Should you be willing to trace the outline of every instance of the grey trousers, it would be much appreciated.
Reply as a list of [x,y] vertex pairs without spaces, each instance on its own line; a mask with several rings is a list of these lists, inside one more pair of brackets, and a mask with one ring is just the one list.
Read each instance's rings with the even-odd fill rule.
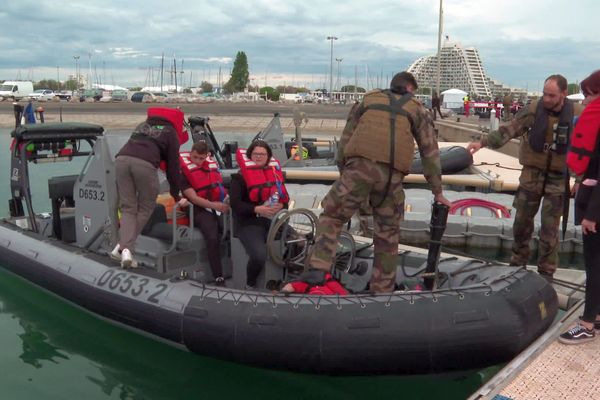
[[137,237],[140,233],[149,219],[155,207],[157,196],[159,192],[159,184],[157,170],[151,163],[138,158],[123,155],[117,157],[115,164],[117,187],[119,198],[119,203],[122,215],[120,222],[119,235],[120,239],[119,242],[121,250],[126,248],[132,251]]

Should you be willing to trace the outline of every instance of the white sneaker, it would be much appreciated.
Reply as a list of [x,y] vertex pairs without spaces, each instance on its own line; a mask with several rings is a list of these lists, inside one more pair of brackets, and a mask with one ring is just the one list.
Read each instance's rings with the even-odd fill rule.
[[126,248],[122,250],[121,255],[121,267],[124,269],[128,268],[132,266],[133,260],[132,255],[129,249]]
[[120,246],[117,242],[117,244],[115,247],[109,254],[112,259],[119,261],[121,261],[121,257]]

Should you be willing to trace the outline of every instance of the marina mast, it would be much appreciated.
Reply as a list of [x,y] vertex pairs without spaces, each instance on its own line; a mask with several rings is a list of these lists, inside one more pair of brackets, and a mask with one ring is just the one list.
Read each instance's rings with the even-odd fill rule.
[[437,74],[436,93],[439,98],[440,95],[440,88],[441,66],[441,39],[443,28],[443,13],[442,0],[440,0],[439,5],[439,13],[438,36],[438,41],[437,64]]

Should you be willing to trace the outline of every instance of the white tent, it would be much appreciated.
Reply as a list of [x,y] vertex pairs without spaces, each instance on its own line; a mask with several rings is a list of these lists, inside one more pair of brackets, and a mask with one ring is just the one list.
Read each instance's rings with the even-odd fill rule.
[[576,102],[584,100],[585,96],[581,93],[575,93],[577,94],[572,94],[567,96],[567,98],[573,101],[577,101]]
[[450,89],[441,93],[442,97],[441,104],[442,107],[452,109],[458,109],[463,107],[463,99],[468,93],[459,89]]

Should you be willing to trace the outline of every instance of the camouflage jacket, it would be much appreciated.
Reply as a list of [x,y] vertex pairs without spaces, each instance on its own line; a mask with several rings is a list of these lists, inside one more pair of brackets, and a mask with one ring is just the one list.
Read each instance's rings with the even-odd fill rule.
[[[416,113],[412,115],[415,126],[416,135],[414,138],[418,146],[422,161],[423,169],[423,174],[431,186],[434,194],[442,193],[441,166],[440,161],[438,144],[436,138],[433,122],[430,113],[423,106],[419,106]],[[345,163],[344,150],[354,132],[360,118],[364,111],[363,103],[356,103],[351,109],[348,115],[346,124],[341,137],[336,158],[336,163],[341,171]]]

